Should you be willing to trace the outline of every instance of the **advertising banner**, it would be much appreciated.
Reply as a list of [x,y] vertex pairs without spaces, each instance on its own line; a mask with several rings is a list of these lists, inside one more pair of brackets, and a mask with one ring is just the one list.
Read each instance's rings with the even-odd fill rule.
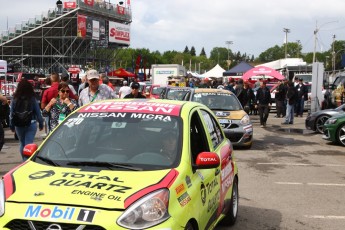
[[100,40],[104,40],[106,39],[105,28],[105,20],[100,20],[99,22],[100,30],[99,28],[100,32]]
[[85,38],[86,36],[86,16],[82,15],[78,15],[77,22],[78,28],[78,32],[77,36],[80,37]]
[[95,40],[99,40],[100,36],[100,25],[99,21],[93,20],[92,21],[92,39]]
[[93,32],[93,18],[91,17],[86,17],[86,38],[92,38]]
[[94,6],[94,0],[84,0],[84,2],[85,4],[90,6]]
[[123,24],[115,22],[109,21],[109,42],[114,43],[118,43],[123,44],[130,45],[130,26],[128,25]]
[[71,0],[69,1],[65,1],[64,4],[64,8],[67,9],[75,9],[76,7],[76,1]]
[[7,61],[3,60],[0,60],[0,73],[7,73]]

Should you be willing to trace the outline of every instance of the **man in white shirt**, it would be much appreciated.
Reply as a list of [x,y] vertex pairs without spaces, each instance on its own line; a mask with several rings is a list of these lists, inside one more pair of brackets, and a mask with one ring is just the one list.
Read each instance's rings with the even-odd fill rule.
[[128,82],[127,81],[123,81],[123,85],[119,90],[119,98],[123,98],[127,95],[131,93],[132,90],[131,89],[128,85]]

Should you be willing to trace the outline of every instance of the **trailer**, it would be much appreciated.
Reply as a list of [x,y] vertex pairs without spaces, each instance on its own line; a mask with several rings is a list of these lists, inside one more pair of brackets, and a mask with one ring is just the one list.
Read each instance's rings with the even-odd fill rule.
[[184,66],[177,64],[154,64],[150,67],[152,68],[152,73],[151,80],[152,84],[158,85],[165,86],[169,84],[169,76],[171,81],[171,77],[184,76],[186,76],[186,70]]

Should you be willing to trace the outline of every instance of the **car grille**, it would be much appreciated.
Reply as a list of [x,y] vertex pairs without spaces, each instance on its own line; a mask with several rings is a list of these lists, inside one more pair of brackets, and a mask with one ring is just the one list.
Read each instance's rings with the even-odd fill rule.
[[[60,225],[61,229],[66,230],[75,230],[82,225],[77,224],[63,223],[55,223],[39,221],[31,221],[32,225],[34,226],[36,230],[45,230],[49,228],[52,224],[56,224]],[[27,220],[15,219],[6,224],[6,228],[13,230],[27,230],[32,229],[29,224],[30,221]],[[105,228],[99,226],[91,225],[85,225],[85,227],[81,229],[86,230],[105,230]]]
[[240,133],[236,134],[232,133],[233,134],[227,135],[227,137],[231,142],[236,143],[240,141],[243,136],[244,135]]

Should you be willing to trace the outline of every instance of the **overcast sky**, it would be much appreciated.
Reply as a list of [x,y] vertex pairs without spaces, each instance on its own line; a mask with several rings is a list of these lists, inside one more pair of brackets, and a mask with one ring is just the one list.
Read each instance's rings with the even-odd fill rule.
[[[277,0],[244,0],[240,1],[228,0],[217,0],[213,1],[197,0],[131,0],[132,15],[131,34],[131,48],[147,48],[153,51],[158,50],[162,52],[169,50],[183,51],[186,46],[190,48],[194,46],[198,56],[203,46],[208,57],[213,47],[228,47],[225,42],[232,41],[230,48],[233,52],[239,52],[257,56],[270,47],[283,44],[285,36],[283,28],[291,29],[287,36],[290,43],[299,40],[303,47],[303,52],[313,52],[314,46],[314,31],[319,28],[317,35],[318,41],[316,51],[324,51],[329,49],[335,33],[337,40],[345,40],[345,0],[291,0],[287,1]],[[20,22],[55,7],[55,0],[16,0],[15,5],[10,1],[0,0],[6,4],[1,4],[0,23],[0,30],[6,30],[7,26],[11,27]],[[111,3],[118,3],[114,0],[110,0]]]

